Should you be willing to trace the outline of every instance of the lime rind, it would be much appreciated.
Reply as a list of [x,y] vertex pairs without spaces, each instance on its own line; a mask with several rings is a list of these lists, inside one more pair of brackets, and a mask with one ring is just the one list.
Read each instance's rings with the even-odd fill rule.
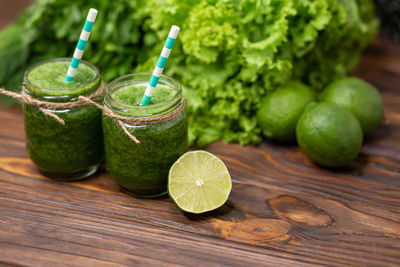
[[168,190],[170,196],[179,208],[187,212],[194,213],[201,213],[213,210],[222,206],[228,198],[232,187],[232,184],[228,169],[222,161],[211,153],[204,151],[192,151],[185,154],[174,163],[171,168],[169,173]]

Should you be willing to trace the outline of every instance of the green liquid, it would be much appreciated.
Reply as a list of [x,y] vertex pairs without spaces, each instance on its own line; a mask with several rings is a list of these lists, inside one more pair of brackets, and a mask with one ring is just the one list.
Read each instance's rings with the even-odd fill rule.
[[[125,124],[129,132],[133,134],[141,143],[139,144],[134,143],[123,131],[117,122],[109,117],[103,116],[103,128],[106,157],[106,167],[113,179],[117,181],[124,190],[133,195],[147,197],[156,196],[167,192],[167,188],[168,172],[173,163],[183,154],[188,150],[187,135],[187,122],[185,112],[179,116],[167,121],[153,124],[138,126],[134,126]],[[143,94],[145,87],[141,86],[130,86],[117,91],[111,96],[115,99],[125,104],[135,104],[139,103]],[[158,86],[152,99],[152,104],[166,101],[172,98],[176,92],[169,88]]]
[[30,105],[24,105],[26,140],[27,149],[31,159],[39,168],[44,173],[53,178],[57,178],[65,180],[74,180],[76,173],[84,172],[85,170],[98,164],[103,157],[103,150],[101,124],[101,111],[92,106],[88,106],[80,107],[69,110],[59,110],[53,113],[57,115],[65,121],[65,127],[52,118],[47,117],[35,107]]
[[[142,98],[145,92],[146,86],[130,86],[120,89],[111,96],[116,100],[122,103],[130,105],[139,105]],[[150,104],[155,104],[163,102],[173,98],[176,93],[175,91],[170,89],[166,87],[158,86],[155,90],[151,100]]]
[[[52,178],[63,180],[75,180],[86,177],[90,170],[95,171],[104,154],[101,124],[101,111],[91,105],[73,108],[51,111],[65,121],[65,125],[60,124],[54,119],[45,115],[35,106],[24,104],[25,125],[27,150],[32,160],[44,174]],[[29,83],[25,83],[27,90],[30,92],[40,96],[48,96],[48,91],[42,92],[38,86],[43,86],[52,91],[53,95],[62,94],[58,90],[61,86],[65,77],[65,73],[59,71],[59,67],[53,68],[55,66],[68,66],[69,62],[63,62],[45,63],[33,68],[28,74]],[[74,93],[68,93],[69,97],[77,96],[82,93],[89,93],[97,89],[100,80],[94,81],[90,80],[84,84],[82,79],[77,79],[76,82],[71,82],[70,88],[74,88]],[[95,71],[90,68],[91,77],[95,77]],[[86,69],[89,67],[81,63],[79,68]],[[46,99],[46,101],[59,101],[56,99]],[[39,77],[41,77],[47,80],[40,80]]]
[[[65,77],[70,64],[70,61],[57,61],[55,62],[50,62],[38,65],[31,70],[27,76],[27,80],[31,85],[32,93],[42,96],[56,96],[68,94],[81,95],[86,94],[92,90],[94,86],[90,86],[91,82],[96,79],[96,72],[89,66],[85,64],[80,64],[77,70],[73,82],[66,82]],[[40,88],[39,91],[36,87]]]

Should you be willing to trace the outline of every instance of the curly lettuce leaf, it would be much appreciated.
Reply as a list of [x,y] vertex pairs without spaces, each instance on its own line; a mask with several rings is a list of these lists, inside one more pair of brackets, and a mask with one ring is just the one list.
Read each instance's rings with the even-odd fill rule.
[[356,66],[361,52],[372,40],[377,32],[378,22],[374,16],[374,8],[371,0],[159,0],[94,0],[89,2],[81,0],[39,0],[24,12],[15,25],[1,32],[0,36],[12,36],[0,40],[0,82],[9,81],[17,87],[23,71],[28,65],[47,58],[69,56],[73,53],[87,10],[95,6],[100,12],[83,58],[98,66],[105,81],[133,71],[152,71],[172,23],[181,26],[181,32],[168,61],[165,73],[173,76],[181,82],[188,103],[189,135],[190,143],[202,146],[218,140],[243,144],[256,143],[261,140],[261,132],[254,115],[260,104],[260,98],[293,79],[300,80],[319,90],[334,79],[343,76]]

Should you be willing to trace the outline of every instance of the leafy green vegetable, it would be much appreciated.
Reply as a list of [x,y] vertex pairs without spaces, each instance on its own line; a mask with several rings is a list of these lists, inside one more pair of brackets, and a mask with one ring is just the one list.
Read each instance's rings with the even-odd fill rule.
[[[189,142],[202,146],[217,140],[246,144],[260,142],[260,130],[254,115],[260,103],[261,98],[269,92],[293,79],[298,79],[315,88],[321,89],[334,78],[343,76],[356,65],[361,51],[370,42],[377,32],[378,23],[373,14],[372,0],[168,0],[120,0],[116,1],[100,0],[91,1],[75,0],[39,0],[27,10],[13,26],[15,33],[9,40],[0,39],[0,49],[14,43],[22,44],[24,53],[0,53],[0,85],[6,82],[8,76],[22,71],[27,65],[46,58],[68,56],[72,54],[87,11],[90,7],[96,7],[100,11],[84,56],[88,60],[100,68],[106,81],[123,74],[135,71],[152,71],[165,39],[172,24],[180,25],[182,30],[166,67],[166,74],[172,75],[182,83],[185,96],[189,102]],[[13,69],[8,69],[6,56],[19,59]]]

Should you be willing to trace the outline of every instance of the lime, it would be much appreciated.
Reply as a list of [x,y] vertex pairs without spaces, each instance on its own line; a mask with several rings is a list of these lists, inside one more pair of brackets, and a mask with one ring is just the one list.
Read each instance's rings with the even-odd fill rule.
[[356,157],[360,150],[362,143],[362,130],[358,121],[349,110],[338,105],[330,103],[322,103],[313,103],[309,104],[300,118],[297,125],[296,133],[298,144],[309,157],[321,165],[328,167],[338,167],[346,165]]
[[263,98],[261,105],[256,115],[259,124],[265,136],[278,141],[289,142],[295,140],[295,130],[297,122],[305,107],[310,102],[315,100],[316,96],[313,90],[299,82],[292,82],[280,88]]
[[353,77],[347,77],[335,81],[328,86],[323,92],[321,96],[321,101],[330,103],[334,103],[349,109],[358,120],[362,128],[364,134],[367,135],[377,128],[383,118],[383,103],[380,95],[378,91],[375,87],[363,80]]
[[227,168],[221,159],[206,151],[192,151],[184,154],[173,164],[169,172],[168,188],[168,192],[170,196],[180,209],[187,212],[194,213],[201,213],[213,210],[223,205],[228,198],[232,185],[230,175]]

